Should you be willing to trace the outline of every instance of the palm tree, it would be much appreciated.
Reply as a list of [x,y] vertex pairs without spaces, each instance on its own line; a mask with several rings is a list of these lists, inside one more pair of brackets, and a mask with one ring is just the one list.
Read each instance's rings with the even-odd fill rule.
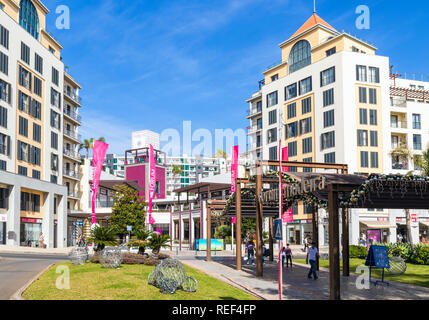
[[91,230],[91,233],[89,239],[88,237],[88,241],[93,242],[97,245],[97,249],[94,251],[102,251],[105,247],[106,246],[116,246],[118,243],[116,239],[117,235],[115,228],[111,227],[107,227],[99,226]]
[[160,252],[161,248],[170,247],[171,247],[169,243],[170,241],[170,236],[166,234],[164,235],[159,235],[155,233],[154,233],[149,240],[149,246],[152,250],[152,253],[156,256],[158,256]]
[[223,158],[225,160],[226,170],[228,173],[228,169],[227,160],[228,156],[226,152],[224,150],[218,149],[216,153],[216,157],[219,158]]
[[422,172],[424,176],[429,176],[429,147],[427,150],[423,152],[423,155],[415,155],[414,158],[414,163],[419,167],[420,167]]
[[152,231],[141,228],[142,229],[137,229],[134,233],[133,241],[128,244],[128,246],[133,247],[138,247],[139,249],[138,254],[144,255],[145,251],[146,248],[149,244],[148,240],[155,234]]
[[176,176],[180,176],[182,174],[182,170],[180,166],[178,165],[174,165],[173,163],[172,168],[172,172],[174,180]]
[[[84,143],[79,145],[79,151],[83,149],[86,149],[86,157],[88,160],[89,156],[89,150],[94,148],[94,143],[95,139],[93,138],[89,138],[91,139],[86,139],[85,138]],[[101,137],[97,140],[106,143],[106,139],[103,137]]]

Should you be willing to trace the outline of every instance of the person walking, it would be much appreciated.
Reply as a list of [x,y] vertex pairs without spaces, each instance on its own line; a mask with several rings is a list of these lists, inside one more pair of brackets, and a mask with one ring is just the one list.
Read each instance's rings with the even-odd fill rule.
[[248,266],[250,263],[250,259],[252,259],[252,265],[255,265],[254,260],[255,251],[254,253],[255,247],[255,245],[253,241],[253,240],[250,239],[247,243],[246,246],[247,254],[248,258],[247,262]]
[[289,266],[289,262],[290,260],[290,265],[292,269],[292,249],[291,251],[290,246],[291,245],[287,244],[287,248],[285,249],[286,261],[286,265],[287,269]]
[[311,247],[308,249],[307,258],[307,262],[311,263],[310,264],[310,269],[308,274],[308,278],[311,279],[313,274],[314,280],[317,280],[318,278],[316,271],[316,262],[319,255],[318,250],[315,246],[315,243],[312,243]]
[[304,240],[304,247],[303,252],[306,252],[308,247],[308,236],[306,236]]
[[282,247],[281,251],[281,255],[282,267],[284,268],[286,257],[286,248],[284,247]]
[[43,248],[41,249],[45,248],[44,241],[44,237],[42,232],[40,232],[39,239],[39,244],[40,248]]

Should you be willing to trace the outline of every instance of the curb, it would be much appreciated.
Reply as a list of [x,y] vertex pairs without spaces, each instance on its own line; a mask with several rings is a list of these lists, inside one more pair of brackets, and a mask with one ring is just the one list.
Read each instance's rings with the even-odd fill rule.
[[28,289],[28,288],[31,284],[37,280],[47,271],[53,266],[57,263],[52,263],[54,264],[51,264],[45,268],[38,274],[26,284],[22,287],[9,298],[9,300],[27,300],[22,297],[23,292]]

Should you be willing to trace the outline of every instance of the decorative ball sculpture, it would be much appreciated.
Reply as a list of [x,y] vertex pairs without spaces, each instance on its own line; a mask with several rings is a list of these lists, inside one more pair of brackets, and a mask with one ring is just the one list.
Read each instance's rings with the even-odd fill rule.
[[69,256],[70,259],[74,265],[81,265],[85,264],[88,259],[88,253],[86,248],[82,248],[78,247],[79,248],[73,248],[70,253]]
[[107,247],[100,253],[99,260],[101,265],[105,268],[113,268],[111,269],[117,268],[121,265],[122,261],[122,253],[119,247],[111,247],[107,248]]
[[188,276],[182,284],[182,289],[187,292],[196,292],[198,288],[198,282],[194,277]]
[[186,277],[186,272],[184,267],[182,263],[175,259],[164,259],[157,265],[154,271],[149,274],[148,279],[148,283],[159,288],[162,293],[167,294],[174,294],[180,286],[185,292],[196,292],[198,287],[198,283],[196,279],[192,277]]
[[405,273],[407,268],[406,262],[400,257],[390,257],[389,260],[390,268],[387,270],[393,275],[401,275]]

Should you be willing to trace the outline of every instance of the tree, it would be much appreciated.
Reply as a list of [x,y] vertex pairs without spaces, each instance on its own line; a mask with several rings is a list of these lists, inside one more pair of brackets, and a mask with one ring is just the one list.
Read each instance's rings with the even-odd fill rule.
[[113,195],[114,203],[112,209],[111,224],[116,228],[119,235],[123,236],[128,233],[127,226],[132,226],[134,230],[144,229],[145,223],[146,212],[145,210],[146,204],[142,197],[140,197],[137,191],[125,185],[119,185],[114,188],[115,191]]
[[127,245],[130,247],[138,247],[139,249],[138,255],[139,254],[143,255],[145,253],[145,249],[148,247],[149,243],[148,239],[152,237],[154,233],[152,231],[144,229],[136,229],[134,233],[133,241],[132,241]]
[[243,218],[242,220],[242,224],[241,229],[242,239],[244,240],[248,238],[253,238],[253,234],[257,233],[256,232],[256,220],[252,218]]
[[[79,145],[79,151],[83,149],[86,149],[86,157],[88,160],[89,156],[89,150],[93,149],[94,145],[94,138],[89,138],[91,139],[85,139],[83,143]],[[97,140],[106,143],[106,139],[103,137],[101,137]]]
[[89,239],[88,237],[88,241],[93,242],[97,245],[97,249],[94,251],[102,251],[105,247],[106,246],[116,246],[118,243],[116,239],[117,235],[116,229],[113,227],[107,227],[107,228],[100,226],[98,226],[91,230],[91,233]]
[[174,180],[175,180],[176,176],[177,176],[182,174],[182,170],[180,166],[178,165],[174,165],[173,163],[172,168],[172,172]]
[[225,225],[221,225],[223,226],[218,227],[216,232],[214,235],[215,238],[219,238],[224,239],[227,237],[231,236],[232,234],[231,226]]
[[216,157],[219,158],[223,158],[225,161],[226,169],[228,172],[228,168],[227,161],[228,156],[227,154],[224,150],[218,149],[216,153]]
[[166,234],[164,235],[159,235],[155,233],[153,233],[151,237],[149,239],[149,246],[152,250],[152,253],[156,256],[158,256],[160,252],[161,248],[166,248],[171,247],[169,243],[170,241],[170,236]]
[[422,174],[425,176],[429,176],[429,147],[427,150],[423,152],[423,155],[415,155],[414,158],[414,162],[417,166],[421,168]]

